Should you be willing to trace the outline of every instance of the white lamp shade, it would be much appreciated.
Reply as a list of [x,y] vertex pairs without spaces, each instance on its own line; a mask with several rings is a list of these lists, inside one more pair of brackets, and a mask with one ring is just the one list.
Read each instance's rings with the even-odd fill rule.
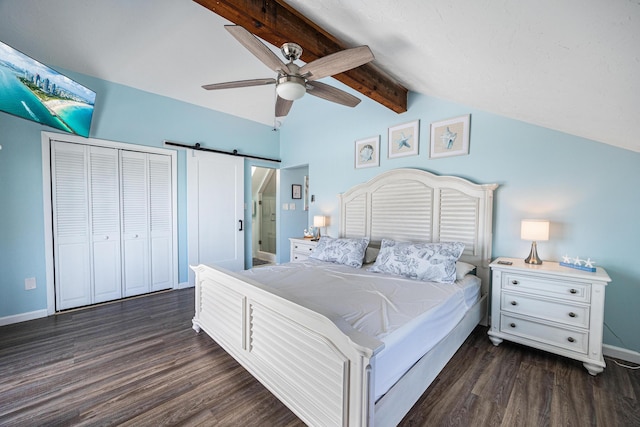
[[299,84],[298,82],[288,81],[284,81],[279,83],[276,89],[278,96],[286,100],[294,101],[303,97],[306,91],[304,84]]
[[521,239],[525,240],[534,241],[545,241],[549,240],[549,221],[545,220],[521,220]]
[[324,216],[320,216],[316,215],[315,217],[314,215],[314,222],[313,220],[314,227],[325,227],[326,225],[326,217]]

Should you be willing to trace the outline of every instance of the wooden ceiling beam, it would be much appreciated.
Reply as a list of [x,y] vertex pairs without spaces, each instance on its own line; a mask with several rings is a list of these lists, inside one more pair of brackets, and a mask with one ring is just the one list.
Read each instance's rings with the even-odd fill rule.
[[[237,25],[242,26],[260,38],[278,47],[287,42],[295,42],[303,48],[302,60],[307,63],[324,56],[353,46],[347,46],[339,40],[281,0],[193,0],[201,5]],[[398,113],[407,112],[407,90],[372,63],[369,63],[334,76],[333,77],[367,97]]]

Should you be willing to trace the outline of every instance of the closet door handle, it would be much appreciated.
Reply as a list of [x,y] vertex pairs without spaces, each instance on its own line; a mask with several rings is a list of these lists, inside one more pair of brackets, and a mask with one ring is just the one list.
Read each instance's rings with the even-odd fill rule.
[[243,220],[239,220],[239,230],[237,231],[243,231]]

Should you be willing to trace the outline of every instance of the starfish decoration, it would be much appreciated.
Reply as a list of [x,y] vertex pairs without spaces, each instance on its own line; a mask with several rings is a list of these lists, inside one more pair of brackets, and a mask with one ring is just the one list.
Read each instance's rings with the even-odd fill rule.
[[592,268],[593,268],[593,264],[595,264],[594,260],[593,262],[589,257],[585,262],[585,267]]
[[574,260],[574,264],[578,266],[581,266],[582,265],[582,261],[579,257],[575,257]]
[[569,256],[568,255],[564,255],[563,258],[563,262],[568,264],[571,263],[571,260]]

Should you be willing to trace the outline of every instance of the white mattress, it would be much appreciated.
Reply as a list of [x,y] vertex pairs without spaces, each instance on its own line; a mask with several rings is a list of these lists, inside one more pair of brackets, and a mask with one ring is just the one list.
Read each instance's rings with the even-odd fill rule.
[[451,284],[416,281],[395,276],[365,271],[368,266],[358,269],[340,265],[310,260],[302,262],[256,268],[242,273],[262,284],[277,290],[279,294],[297,303],[324,313],[333,313],[341,317],[356,329],[384,342],[385,348],[375,356],[375,395],[376,400],[387,392],[392,385],[421,357],[443,338],[462,318],[468,309],[478,301],[480,293],[480,278],[468,274],[464,279]]

